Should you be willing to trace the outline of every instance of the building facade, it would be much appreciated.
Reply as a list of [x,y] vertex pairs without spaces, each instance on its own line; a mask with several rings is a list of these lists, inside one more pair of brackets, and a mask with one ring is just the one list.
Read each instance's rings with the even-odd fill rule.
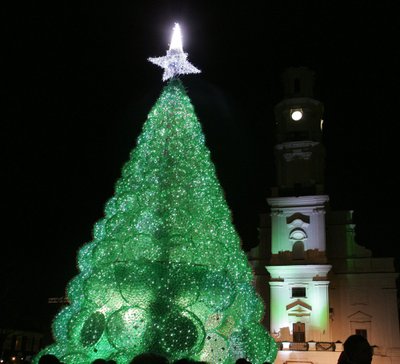
[[32,358],[42,348],[44,335],[40,332],[23,330],[9,329],[0,329],[0,363],[12,363],[16,364],[25,363],[30,363]]
[[373,258],[370,251],[356,243],[352,211],[332,211],[329,206],[329,196],[324,192],[325,150],[322,142],[324,106],[313,96],[314,74],[308,68],[300,67],[287,69],[283,76],[285,97],[275,108],[276,130],[276,143],[274,147],[276,170],[276,186],[272,187],[270,196],[267,200],[270,213],[261,215],[259,232],[260,244],[247,254],[254,267],[256,288],[265,301],[266,311],[265,324],[275,338],[282,346],[276,362],[290,362],[290,358],[315,363],[336,363],[343,343],[350,334],[362,334],[374,347],[374,363],[400,363],[400,342],[396,280],[398,276],[394,266],[394,258]]

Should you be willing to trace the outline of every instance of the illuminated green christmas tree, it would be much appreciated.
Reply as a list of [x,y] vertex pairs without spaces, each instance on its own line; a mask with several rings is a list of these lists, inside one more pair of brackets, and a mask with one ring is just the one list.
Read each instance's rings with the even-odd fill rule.
[[274,361],[277,351],[276,344],[260,323],[265,310],[252,285],[253,274],[246,257],[240,246],[240,241],[231,219],[231,214],[218,181],[202,131],[192,105],[177,74],[198,72],[184,57],[183,63],[171,65],[167,58],[172,57],[174,61],[181,50],[172,48],[173,52],[152,61],[162,63],[165,69],[175,67],[167,78],[171,78],[151,111],[129,160],[125,165],[115,188],[115,195],[106,203],[104,218],[95,224],[92,241],[81,248],[78,255],[79,274],[67,286],[67,296],[70,304],[61,310],[53,322],[54,343],[40,352],[35,362],[45,353],[55,354],[65,364],[89,364],[96,358],[114,359],[118,364],[127,364],[136,355],[145,352],[161,353],[171,360],[187,357],[212,363],[234,363],[238,357],[245,357],[254,364]]

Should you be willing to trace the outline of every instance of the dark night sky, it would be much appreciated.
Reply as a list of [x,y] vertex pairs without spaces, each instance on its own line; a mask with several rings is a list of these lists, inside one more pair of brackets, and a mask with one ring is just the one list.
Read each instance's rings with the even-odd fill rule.
[[280,75],[287,66],[307,66],[316,72],[316,98],[324,103],[327,185],[332,207],[355,209],[359,242],[373,250],[376,255],[400,255],[396,213],[399,178],[395,176],[399,162],[397,127],[399,116],[400,19],[393,2],[380,1],[346,2],[346,8],[329,1],[287,1],[261,2],[230,2],[227,8],[217,1],[142,1],[139,7],[136,1],[83,1],[76,7],[70,2],[31,2],[23,6],[1,5],[1,91],[2,205],[0,323],[6,319],[13,325],[44,322],[53,309],[47,303],[48,297],[62,296],[67,283],[76,273],[76,250],[91,238],[92,225],[102,217],[104,203],[112,196],[114,185],[152,106],[162,90],[162,70],[147,61],[147,57],[165,55],[174,22],[180,22],[184,35],[184,48],[193,64],[202,70],[202,74],[182,77],[202,125],[206,139],[236,225],[246,247],[255,246],[257,239],[258,214],[267,210],[265,199],[274,180],[273,151],[273,106],[282,99]]

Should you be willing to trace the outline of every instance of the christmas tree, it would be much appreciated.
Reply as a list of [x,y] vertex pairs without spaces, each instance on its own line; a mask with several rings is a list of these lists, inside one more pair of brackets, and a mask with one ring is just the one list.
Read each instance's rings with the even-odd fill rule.
[[68,283],[67,294],[69,304],[58,313],[53,322],[54,343],[40,352],[35,359],[35,364],[43,354],[54,354],[65,364],[88,364],[98,358],[113,359],[119,364],[127,364],[135,356],[144,352],[153,352],[165,355],[170,361],[185,357],[215,363],[232,363],[243,356],[255,364],[274,361],[277,351],[275,343],[260,323],[264,312],[263,304],[252,286],[253,273],[245,255],[240,246],[240,239],[232,223],[231,214],[226,202],[207,148],[199,121],[178,75],[199,72],[188,60],[179,42],[179,29],[176,24],[174,35],[178,40],[173,40],[166,56],[149,60],[165,68],[164,79],[169,80],[149,114],[137,143],[116,184],[114,196],[106,203],[104,217],[94,225],[93,240],[81,248],[78,254],[79,274]]

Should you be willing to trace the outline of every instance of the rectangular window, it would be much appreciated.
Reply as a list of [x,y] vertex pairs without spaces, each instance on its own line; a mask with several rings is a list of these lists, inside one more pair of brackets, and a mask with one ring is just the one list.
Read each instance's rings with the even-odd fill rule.
[[306,288],[304,287],[293,287],[292,290],[292,298],[305,297],[306,297]]
[[356,335],[360,335],[364,337],[365,339],[369,339],[367,337],[367,330],[363,329],[356,329],[355,332]]

